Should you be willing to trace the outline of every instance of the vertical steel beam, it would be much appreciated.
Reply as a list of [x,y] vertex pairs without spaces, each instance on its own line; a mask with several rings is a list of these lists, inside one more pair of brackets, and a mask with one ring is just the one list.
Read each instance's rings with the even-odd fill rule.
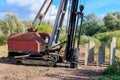
[[74,29],[75,31],[74,27],[75,29],[76,19],[76,13],[78,8],[78,4],[79,0],[72,0],[71,12],[70,16],[69,27],[68,29],[69,31],[68,30],[67,41],[65,54],[65,59],[69,61],[71,56],[70,55],[70,51],[72,48],[73,43],[74,41],[73,42],[74,34]]

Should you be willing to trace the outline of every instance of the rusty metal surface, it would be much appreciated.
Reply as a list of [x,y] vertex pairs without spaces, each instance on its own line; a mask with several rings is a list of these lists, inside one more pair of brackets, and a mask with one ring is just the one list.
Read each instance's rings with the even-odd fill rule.
[[48,37],[47,33],[46,36],[44,33],[44,35],[41,33],[33,32],[29,32],[27,33],[16,33],[9,36],[8,41],[8,50],[11,51],[20,51],[35,52],[41,52],[39,51],[44,50],[47,44],[45,42],[43,38],[47,36]]

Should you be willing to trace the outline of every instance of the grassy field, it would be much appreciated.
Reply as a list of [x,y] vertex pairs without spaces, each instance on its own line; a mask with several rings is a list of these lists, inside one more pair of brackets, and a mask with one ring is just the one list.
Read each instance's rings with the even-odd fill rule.
[[120,60],[118,59],[113,65],[109,65],[103,72],[101,76],[97,76],[93,77],[93,80],[120,80]]
[[93,80],[120,80],[120,76],[118,75],[105,75],[101,76],[93,77]]
[[[110,54],[110,49],[108,48],[106,48],[106,53],[105,51],[106,55],[105,54],[106,58],[108,58],[109,60]],[[116,57],[119,58],[120,58],[120,50],[118,49],[116,49]]]
[[8,54],[7,55],[8,51],[7,45],[3,45],[5,46],[0,46],[0,57],[6,57]]

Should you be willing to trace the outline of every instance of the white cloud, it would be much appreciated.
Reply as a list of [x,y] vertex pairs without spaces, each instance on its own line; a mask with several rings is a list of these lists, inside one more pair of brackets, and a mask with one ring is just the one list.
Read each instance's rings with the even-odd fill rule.
[[45,17],[45,20],[49,21],[50,20],[53,24],[55,20],[55,19],[58,9],[58,7],[57,9],[55,5],[52,5]]
[[[11,5],[15,5],[19,7],[24,7],[24,6],[28,7],[28,8],[30,11],[29,15],[28,13],[29,18],[27,18],[33,20],[37,14],[37,13],[39,10],[44,1],[45,0],[7,0],[7,3]],[[52,5],[45,17],[45,20],[49,21],[48,20],[50,19],[52,23],[53,23],[53,22],[55,19],[57,12],[58,8],[54,5]],[[45,8],[43,9],[43,13],[44,12],[47,6],[45,6]]]
[[34,0],[7,0],[7,3],[10,4],[14,5],[23,6],[33,5],[34,4],[43,2],[45,0],[36,0],[38,1]]
[[[48,11],[46,15],[45,16],[44,20],[47,21],[52,21],[50,22],[54,23],[55,19],[58,9],[55,5],[51,5],[51,6]],[[41,5],[37,3],[33,5],[32,5],[30,9],[32,12],[31,14],[30,12],[31,19],[34,19],[38,12],[41,6],[39,6]],[[47,5],[43,8],[42,13],[43,14],[44,13],[47,7]],[[42,6],[43,1],[41,4]]]
[[[34,19],[38,12],[40,8],[44,1],[45,0],[7,0],[7,4],[14,6],[20,7],[18,8],[20,9],[25,7],[25,9],[29,9],[25,11],[30,11],[25,14],[24,15],[23,17],[25,17],[25,18],[21,18],[21,17],[19,18],[23,19],[27,18],[27,20],[34,20]],[[59,8],[55,5],[53,3],[45,16],[44,21],[49,21],[53,23],[54,25],[54,23],[58,9]],[[67,23],[68,13],[69,12],[66,12],[65,19],[64,18],[64,23],[62,24],[66,24]],[[46,8],[48,6],[45,6],[45,9],[44,7],[42,14],[44,12]],[[23,12],[26,13],[25,12],[21,10],[21,12]],[[18,13],[19,15],[22,13]],[[28,16],[29,17],[26,17],[24,16]],[[48,3],[46,4],[48,5]]]

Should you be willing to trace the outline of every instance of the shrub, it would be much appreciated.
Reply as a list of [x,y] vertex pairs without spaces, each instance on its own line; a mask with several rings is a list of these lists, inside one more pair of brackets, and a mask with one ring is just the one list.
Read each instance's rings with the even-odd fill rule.
[[105,71],[103,73],[104,75],[108,74],[106,75],[119,75],[120,77],[120,60],[117,58],[116,62],[113,64],[108,66],[107,70],[106,68]]
[[37,25],[37,32],[39,32],[51,34],[52,30],[52,24],[48,22],[49,23],[43,22],[39,25]]
[[66,39],[66,35],[65,34],[61,34],[59,39],[60,43],[64,42]]
[[88,41],[90,37],[86,36],[81,36],[81,39],[80,44],[83,45],[87,43],[88,43]]
[[103,75],[91,78],[93,79],[91,80],[120,80],[120,59],[116,58],[117,60],[113,65],[109,65],[107,69],[104,70]]
[[2,36],[1,38],[0,36],[0,46],[3,45],[5,45],[7,42],[7,37],[6,36]]
[[85,36],[81,36],[81,45],[83,45],[87,43],[89,43],[87,42],[91,39],[95,42],[96,46],[99,46],[100,44],[100,40],[97,39],[93,37]]

